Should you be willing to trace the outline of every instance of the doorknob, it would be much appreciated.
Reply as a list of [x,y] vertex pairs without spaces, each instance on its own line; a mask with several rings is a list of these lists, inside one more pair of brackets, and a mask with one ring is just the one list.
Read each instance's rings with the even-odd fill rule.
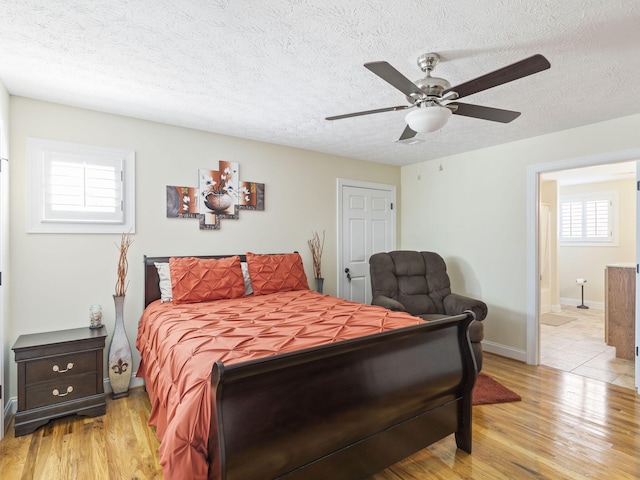
[[345,268],[345,272],[348,280],[349,282],[351,281],[351,277],[349,268]]

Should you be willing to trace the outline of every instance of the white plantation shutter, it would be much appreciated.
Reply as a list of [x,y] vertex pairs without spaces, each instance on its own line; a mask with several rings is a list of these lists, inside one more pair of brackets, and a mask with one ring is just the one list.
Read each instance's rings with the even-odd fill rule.
[[593,244],[606,243],[610,244],[616,242],[616,226],[614,221],[615,215],[616,196],[614,192],[606,192],[602,193],[560,197],[560,241],[564,243],[584,243]]
[[562,218],[561,231],[562,238],[582,238],[582,223],[583,215],[582,202],[566,202],[561,204],[561,214]]
[[610,234],[610,209],[611,201],[604,199],[604,200],[585,201],[586,217],[586,229],[585,233],[587,238],[609,238]]
[[28,142],[29,170],[29,233],[112,233],[133,232],[134,220],[134,152],[123,150],[30,138]]
[[44,156],[44,222],[81,222],[123,224],[124,220],[122,185],[123,159],[113,158],[102,159],[97,157],[89,158],[53,153]]

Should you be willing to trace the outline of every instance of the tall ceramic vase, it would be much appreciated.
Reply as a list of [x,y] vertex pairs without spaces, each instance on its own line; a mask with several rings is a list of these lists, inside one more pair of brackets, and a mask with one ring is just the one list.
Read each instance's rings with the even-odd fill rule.
[[109,349],[108,366],[109,381],[113,392],[114,399],[128,396],[128,392],[130,381],[132,374],[132,357],[131,350],[124,326],[123,316],[124,296],[113,295],[116,315],[115,326]]

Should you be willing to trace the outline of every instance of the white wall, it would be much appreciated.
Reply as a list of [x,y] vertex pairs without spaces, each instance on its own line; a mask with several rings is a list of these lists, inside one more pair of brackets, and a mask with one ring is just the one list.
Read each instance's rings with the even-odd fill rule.
[[9,154],[9,125],[10,97],[4,85],[0,81],[0,123],[3,129],[2,135],[5,142],[0,151],[0,157],[8,158]]
[[[308,277],[313,280],[312,261],[307,242],[314,230],[327,230],[323,267],[326,293],[336,294],[336,186],[338,177],[395,185],[400,192],[400,168],[317,153],[52,104],[19,97],[11,97],[12,185],[11,193],[12,293],[8,344],[12,344],[20,334],[87,326],[90,304],[102,304],[106,327],[112,332],[114,319],[112,294],[115,288],[119,235],[26,234],[27,194],[26,139],[30,136],[102,146],[131,149],[136,151],[136,231],[129,254],[129,285],[125,305],[126,330],[134,352],[134,368],[140,360],[134,346],[138,319],[143,309],[142,256],[218,254],[300,251]],[[241,180],[265,183],[265,211],[241,211],[239,220],[223,220],[220,231],[199,231],[197,220],[166,218],[166,185],[197,186],[197,168],[217,168],[219,160],[239,162]],[[11,359],[10,395],[16,396],[14,363]]]
[[[10,349],[9,320],[9,311],[6,299],[9,298],[9,289],[6,280],[9,274],[8,249],[9,244],[8,229],[9,218],[2,218],[4,224],[0,236],[0,264],[2,268],[2,298],[0,302],[0,343],[2,347],[3,356],[0,360],[0,368],[4,374],[3,389],[3,394],[0,403],[0,416],[4,416],[4,410],[9,398],[9,392],[7,386],[12,363],[9,357]],[[0,157],[9,159],[9,125],[10,97],[4,85],[0,81],[0,125],[3,142],[0,152]],[[8,202],[8,165],[3,165],[1,195],[0,202],[6,210]],[[0,440],[4,432],[0,431]]]
[[527,238],[536,234],[527,223],[527,166],[640,147],[640,114],[510,143],[413,165],[402,167],[402,199],[401,220],[402,248],[438,251],[447,261],[454,291],[482,298],[488,305],[489,313],[485,323],[486,348],[523,360],[526,347],[527,307]]
[[635,263],[636,211],[636,180],[632,179],[559,187],[559,195],[566,195],[614,191],[618,193],[619,214],[618,223],[619,231],[618,244],[614,246],[582,246],[560,245],[558,250],[559,284],[559,294],[560,298],[575,300],[570,305],[579,304],[581,299],[580,287],[576,283],[576,278],[583,278],[588,279],[584,289],[585,297],[585,304],[603,309],[605,296],[604,287],[604,271],[606,265],[616,263]]

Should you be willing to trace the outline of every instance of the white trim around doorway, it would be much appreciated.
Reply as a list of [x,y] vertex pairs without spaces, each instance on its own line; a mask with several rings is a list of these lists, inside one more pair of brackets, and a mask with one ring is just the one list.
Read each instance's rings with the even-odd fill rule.
[[528,364],[538,365],[540,360],[539,319],[539,294],[538,283],[539,273],[538,242],[539,228],[538,224],[539,194],[539,178],[540,174],[547,172],[629,161],[636,161],[640,159],[640,148],[604,153],[590,156],[573,158],[527,166],[527,209],[526,213],[527,231],[526,264],[527,271],[526,294],[527,327],[526,332],[526,360]]

